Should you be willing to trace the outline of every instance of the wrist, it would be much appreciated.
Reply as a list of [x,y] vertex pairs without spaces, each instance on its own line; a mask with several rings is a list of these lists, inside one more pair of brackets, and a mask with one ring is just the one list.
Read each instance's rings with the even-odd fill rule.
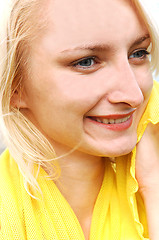
[[140,192],[143,199],[146,211],[148,227],[149,231],[149,236],[151,240],[158,240],[159,238],[159,224],[158,226],[159,220],[159,184],[157,187],[157,184],[154,188],[153,186],[143,189],[142,188]]
[[158,203],[159,205],[159,184],[156,184],[156,185],[143,187],[139,189],[139,191],[144,201],[145,205],[149,204],[153,205],[151,204],[155,203],[153,204]]

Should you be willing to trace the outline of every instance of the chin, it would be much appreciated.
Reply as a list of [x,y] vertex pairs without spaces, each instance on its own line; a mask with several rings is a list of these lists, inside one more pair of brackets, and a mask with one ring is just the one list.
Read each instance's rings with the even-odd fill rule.
[[[122,140],[120,141],[112,142],[112,144],[106,144],[103,146],[101,147],[100,145],[100,149],[97,151],[101,152],[98,154],[103,157],[118,157],[129,154],[134,148],[136,146],[137,140],[137,136],[133,136],[135,137],[132,139],[127,140],[123,141]],[[109,146],[110,147],[105,147],[105,146]]]
[[106,154],[106,157],[118,157],[129,154],[134,148],[136,144],[136,141],[134,144],[130,144],[126,146],[125,144],[125,146],[123,145],[110,150],[108,154]]

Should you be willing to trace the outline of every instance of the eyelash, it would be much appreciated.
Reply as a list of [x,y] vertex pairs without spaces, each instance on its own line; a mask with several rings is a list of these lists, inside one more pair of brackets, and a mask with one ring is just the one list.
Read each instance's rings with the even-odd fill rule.
[[[77,67],[80,69],[88,69],[93,68],[91,67],[99,63],[99,60],[98,62],[97,57],[93,56],[88,56],[90,57],[86,57],[79,60],[75,62],[73,62],[72,66],[76,68]],[[92,64],[92,60],[94,63],[89,66],[82,66],[79,65],[82,64],[82,61],[84,63],[85,62],[85,65],[87,64],[86,63],[89,59],[90,60]]]
[[133,58],[135,58],[143,60],[151,53],[149,52],[145,49],[140,49],[132,53],[129,57],[129,59],[132,59],[133,57],[130,57],[134,54],[142,54],[142,56],[136,57]]
[[[99,60],[96,56],[88,56],[90,57],[86,57],[72,63],[71,64],[72,67],[80,71],[80,70],[87,71],[87,70],[90,71],[96,70],[96,69],[101,67],[99,66],[101,62]],[[139,60],[139,61],[143,60],[141,61],[145,60],[150,53],[151,52],[149,52],[145,49],[140,49],[135,51],[127,58],[130,59],[131,59],[135,61],[135,59]],[[85,65],[88,60],[90,60],[92,64],[90,66],[86,65],[88,66],[81,66],[80,64],[84,63],[85,61]],[[143,56],[130,57],[135,54],[140,54]]]

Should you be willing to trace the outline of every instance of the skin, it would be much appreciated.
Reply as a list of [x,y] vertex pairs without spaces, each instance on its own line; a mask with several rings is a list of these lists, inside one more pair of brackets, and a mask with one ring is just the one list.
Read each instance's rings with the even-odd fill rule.
[[[63,189],[57,182],[58,187],[69,203],[74,211],[82,227],[85,239],[89,239],[89,234],[93,209],[98,194],[102,183],[104,171],[104,160],[100,157],[111,157],[120,156],[129,153],[133,149],[136,144],[137,136],[136,132],[139,121],[148,101],[152,87],[152,77],[149,68],[149,62],[145,52],[150,43],[147,30],[128,1],[122,0],[115,0],[111,1],[107,0],[79,1],[70,0],[66,1],[60,0],[48,1],[48,22],[47,27],[41,35],[30,44],[30,66],[31,71],[28,79],[23,82],[24,90],[20,102],[18,93],[14,95],[13,105],[20,108],[23,113],[30,119],[51,142],[58,156],[66,153],[74,147],[80,142],[80,147],[71,154],[60,159],[59,163],[62,170],[60,181],[64,187]],[[122,115],[134,111],[132,123],[128,129],[121,131],[115,131],[92,122],[88,118],[88,116],[95,116]],[[91,63],[89,67],[81,65],[81,59],[88,57],[87,64]]]
[[136,166],[136,176],[139,186],[139,190],[142,197],[143,198],[146,209],[147,217],[148,221],[149,235],[150,239],[155,240],[159,239],[159,233],[158,229],[159,219],[159,190],[158,192],[159,186],[159,124],[155,125],[149,124],[141,140],[137,145]]
[[[24,106],[26,114],[44,133],[53,144],[55,150],[61,154],[66,152],[66,146],[72,148],[81,139],[80,151],[90,155],[103,156],[109,156],[122,155],[131,151],[136,143],[136,131],[139,120],[147,103],[152,85],[152,78],[149,69],[149,62],[145,59],[133,58],[132,55],[136,50],[148,48],[149,42],[149,38],[138,46],[133,46],[134,42],[147,34],[147,30],[139,22],[133,10],[129,16],[128,8],[130,8],[125,1],[117,1],[108,4],[111,6],[106,7],[108,3],[104,1],[98,3],[94,0],[90,8],[89,4],[83,3],[75,4],[71,1],[63,5],[61,1],[50,1],[48,8],[53,10],[48,16],[49,20],[48,28],[41,37],[31,45],[31,57],[30,61],[31,75],[24,83]],[[130,112],[136,108],[132,126],[127,130],[122,132],[112,131],[95,126],[89,122],[86,116],[97,116],[115,114],[125,114]],[[97,56],[98,62],[88,69],[84,70],[77,66],[71,66],[72,62],[76,62],[80,59],[89,56]],[[83,45],[94,45],[96,44],[108,44],[110,49],[99,52],[95,49],[94,51],[83,50],[73,51],[66,51],[70,49]],[[111,11],[108,9],[117,9],[117,5],[123,4],[123,10],[124,17],[120,20],[120,12],[116,10]],[[81,17],[77,18],[75,11],[76,6]],[[99,16],[99,20],[94,23],[94,16]],[[110,27],[108,29],[103,22]],[[72,7],[67,8],[67,4]],[[84,10],[91,8],[90,11]],[[68,19],[66,24],[65,17]],[[110,141],[113,148],[109,145]],[[133,23],[130,25],[133,17]]]

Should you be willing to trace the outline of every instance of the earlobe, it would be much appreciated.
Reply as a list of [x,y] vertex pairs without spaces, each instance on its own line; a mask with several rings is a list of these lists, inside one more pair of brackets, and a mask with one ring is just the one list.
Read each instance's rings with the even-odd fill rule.
[[23,109],[28,107],[27,106],[25,99],[23,92],[17,89],[13,92],[13,93],[11,97],[10,103],[11,107],[19,109]]

